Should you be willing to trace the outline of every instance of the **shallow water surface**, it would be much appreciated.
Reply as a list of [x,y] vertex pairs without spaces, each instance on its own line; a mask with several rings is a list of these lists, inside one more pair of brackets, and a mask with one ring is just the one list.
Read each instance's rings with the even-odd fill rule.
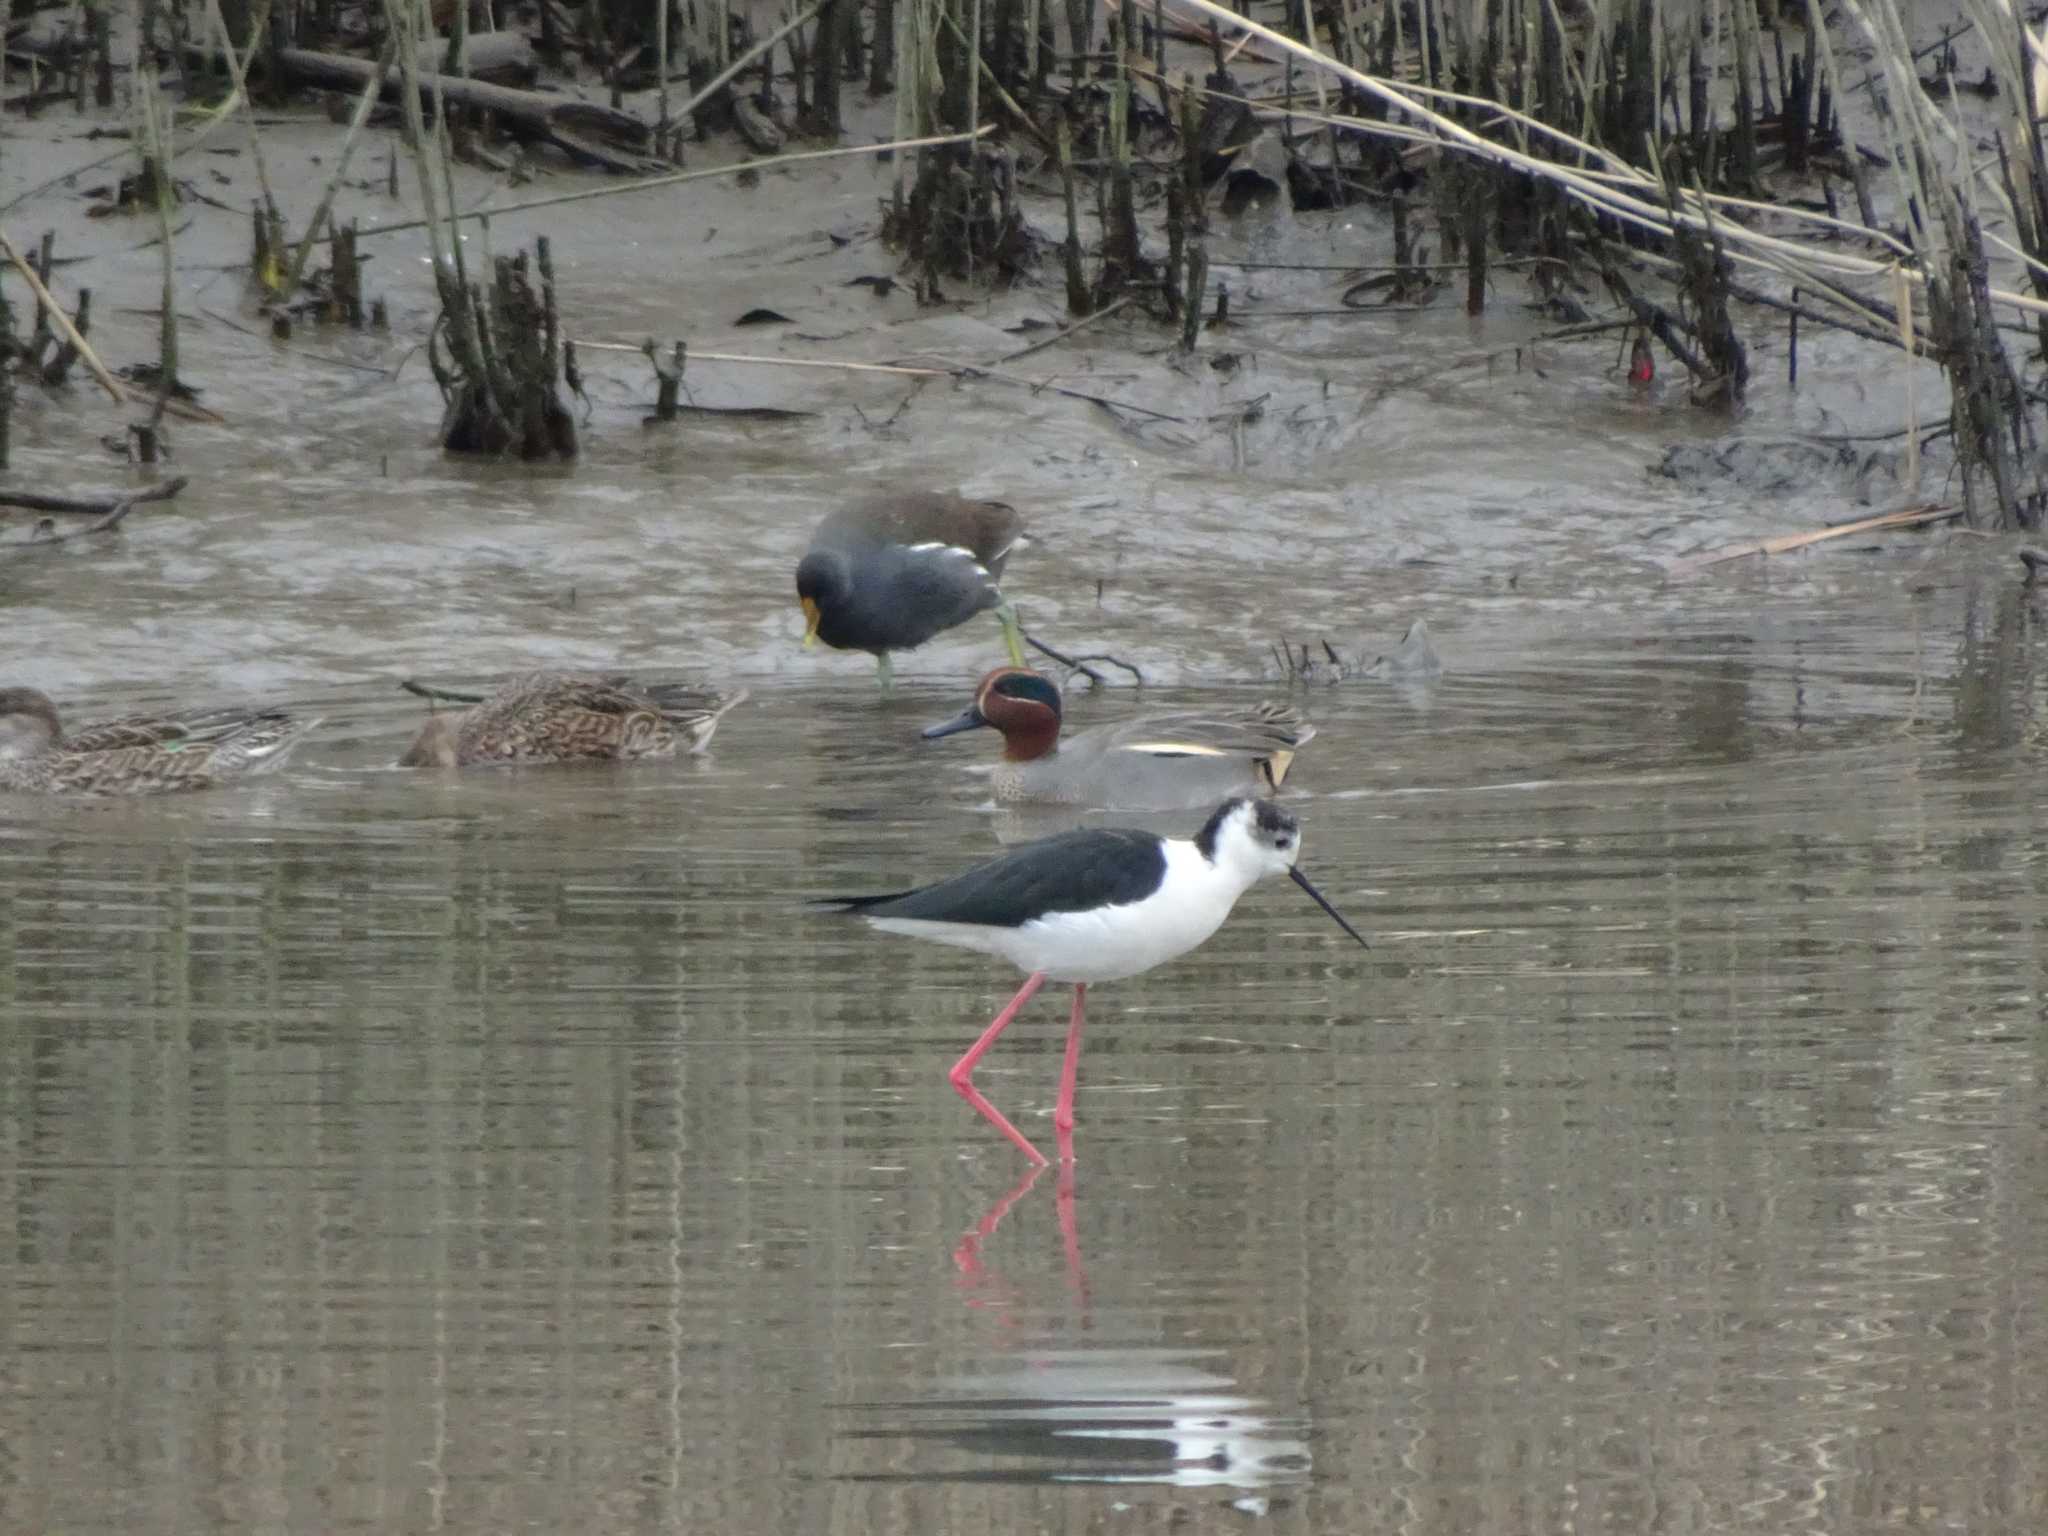
[[[972,739],[912,748],[914,727],[955,707],[957,689],[776,689],[730,717],[707,758],[624,770],[421,776],[386,770],[414,715],[377,694],[331,696],[327,746],[251,790],[130,807],[0,807],[0,1117],[10,1154],[0,1526],[18,1531],[1238,1530],[1250,1519],[1301,1532],[2039,1530],[2048,1518],[2039,1276],[2048,1271],[2041,1032],[2044,788],[2032,765],[2034,613],[2010,592],[1940,643],[1968,595],[1943,589],[1882,614],[1784,612],[1742,631],[1666,628],[1457,667],[1433,690],[1345,685],[1307,698],[1323,733],[1298,764],[1308,870],[1374,942],[1362,953],[1284,882],[1255,889],[1220,935],[1179,964],[1092,992],[1076,1168],[1034,1175],[947,1090],[943,1071],[1015,985],[994,963],[801,912],[803,896],[928,878],[998,847]],[[979,1083],[1033,1135],[1047,1135],[1065,997],[1052,990],[983,1064]],[[1082,720],[1135,707],[1126,694],[1073,701]]]
[[[419,233],[363,237],[394,329],[272,339],[240,272],[257,184],[247,145],[223,127],[177,243],[181,370],[228,423],[171,435],[189,490],[104,534],[0,561],[8,673],[78,716],[254,696],[328,716],[285,774],[224,793],[123,806],[0,803],[0,1201],[0,1532],[1139,1531],[1781,1533],[2047,1530],[2042,938],[2041,612],[1999,541],[1923,533],[1681,574],[1701,552],[1943,493],[1883,469],[1761,493],[1646,474],[1672,441],[1908,430],[1902,377],[1847,341],[1806,337],[1794,390],[1776,324],[1757,330],[1747,417],[1627,388],[1611,338],[1566,343],[1504,268],[1486,312],[1337,313],[1350,265],[1391,259],[1381,212],[1218,218],[1210,244],[1233,317],[1185,358],[1135,308],[1025,358],[1065,317],[1057,281],[919,308],[875,232],[894,167],[832,161],[495,219],[469,234],[475,259],[552,235],[566,330],[582,343],[687,338],[694,402],[806,412],[642,426],[653,383],[638,354],[583,348],[582,456],[573,467],[458,464],[432,446],[440,400],[420,353],[433,308]],[[866,659],[800,651],[790,574],[816,520],[853,490],[902,484],[1012,500],[1033,534],[1004,583],[1034,631],[1141,662],[1151,686],[1069,699],[1072,722],[1270,697],[1272,642],[1332,639],[1365,660],[1426,614],[1446,660],[1441,684],[1317,688],[1295,782],[1310,874],[1374,943],[1362,952],[1284,881],[1263,887],[1193,956],[1091,994],[1076,1167],[1035,1175],[948,1090],[944,1071],[1017,985],[997,964],[806,913],[803,898],[938,877],[1042,827],[987,811],[986,739],[917,742],[1000,654],[985,622],[899,660],[899,696],[878,702]],[[400,676],[458,684],[538,665],[690,671],[753,690],[703,759],[622,769],[420,776],[388,768],[419,719]],[[0,194],[58,229],[63,284],[95,288],[93,341],[116,366],[155,356],[162,268],[138,221],[84,216],[104,145],[59,111],[15,125]],[[64,489],[146,477],[89,456],[123,427],[82,388],[16,402],[14,474]],[[1052,988],[981,1066],[979,1084],[1034,1137],[1047,1138],[1066,999]],[[310,220],[332,127],[312,117],[264,139],[291,228]],[[718,364],[716,351],[1008,371],[1009,382]],[[374,225],[410,212],[371,174],[334,211]],[[522,195],[462,166],[458,202]],[[547,192],[598,181],[537,162]]]

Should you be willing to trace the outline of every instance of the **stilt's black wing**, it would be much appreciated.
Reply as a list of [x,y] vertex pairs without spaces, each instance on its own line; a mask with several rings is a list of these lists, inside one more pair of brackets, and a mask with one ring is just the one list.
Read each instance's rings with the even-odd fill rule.
[[1153,893],[1163,881],[1166,863],[1162,837],[1127,829],[1090,828],[1072,831],[1029,844],[937,884],[905,892],[834,898],[816,904],[819,909],[871,917],[887,917],[1014,928],[1047,914],[1134,903]]

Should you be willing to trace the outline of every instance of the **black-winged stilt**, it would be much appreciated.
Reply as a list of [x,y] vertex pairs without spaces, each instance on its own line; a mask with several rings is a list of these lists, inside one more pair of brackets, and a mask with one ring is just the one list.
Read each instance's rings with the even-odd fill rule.
[[1286,872],[1361,946],[1367,942],[1299,870],[1300,826],[1293,814],[1268,801],[1236,797],[1220,805],[1193,839],[1172,839],[1132,829],[1086,828],[1032,843],[934,885],[892,894],[834,898],[817,904],[821,909],[861,916],[875,927],[1000,956],[1028,973],[1026,982],[948,1073],[954,1089],[1033,1161],[1045,1163],[1044,1155],[974,1087],[972,1070],[1039,988],[1049,980],[1071,982],[1075,990],[1054,1121],[1062,1159],[1070,1158],[1074,1095],[1087,986],[1140,974],[1196,948],[1220,927],[1242,894],[1264,876]]

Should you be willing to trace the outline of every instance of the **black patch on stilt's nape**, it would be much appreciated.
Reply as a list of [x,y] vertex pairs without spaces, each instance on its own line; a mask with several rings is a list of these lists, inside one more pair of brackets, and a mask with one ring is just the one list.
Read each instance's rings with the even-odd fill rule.
[[1233,797],[1219,805],[1211,815],[1195,838],[1195,847],[1210,864],[1215,862],[1217,845],[1222,825],[1238,808],[1248,802],[1248,797]]
[[813,907],[874,918],[898,918],[1014,929],[1043,916],[1132,904],[1154,893],[1164,881],[1167,866],[1161,837],[1129,829],[1087,828],[1040,840],[939,883],[913,891],[877,896],[836,898]]

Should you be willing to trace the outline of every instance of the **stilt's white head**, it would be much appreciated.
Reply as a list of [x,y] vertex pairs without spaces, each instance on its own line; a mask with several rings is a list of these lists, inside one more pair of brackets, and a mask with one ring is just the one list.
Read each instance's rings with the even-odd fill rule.
[[1245,888],[1268,875],[1285,873],[1317,902],[1350,936],[1364,946],[1367,942],[1297,868],[1301,841],[1300,824],[1294,815],[1269,801],[1240,797],[1225,802],[1216,809],[1195,839],[1196,848],[1213,867],[1240,880]]
[[1268,801],[1239,796],[1223,803],[1214,811],[1194,841],[1200,853],[1219,870],[1238,875],[1246,886],[1269,875],[1287,872],[1293,868],[1299,855],[1300,826],[1293,814]]

